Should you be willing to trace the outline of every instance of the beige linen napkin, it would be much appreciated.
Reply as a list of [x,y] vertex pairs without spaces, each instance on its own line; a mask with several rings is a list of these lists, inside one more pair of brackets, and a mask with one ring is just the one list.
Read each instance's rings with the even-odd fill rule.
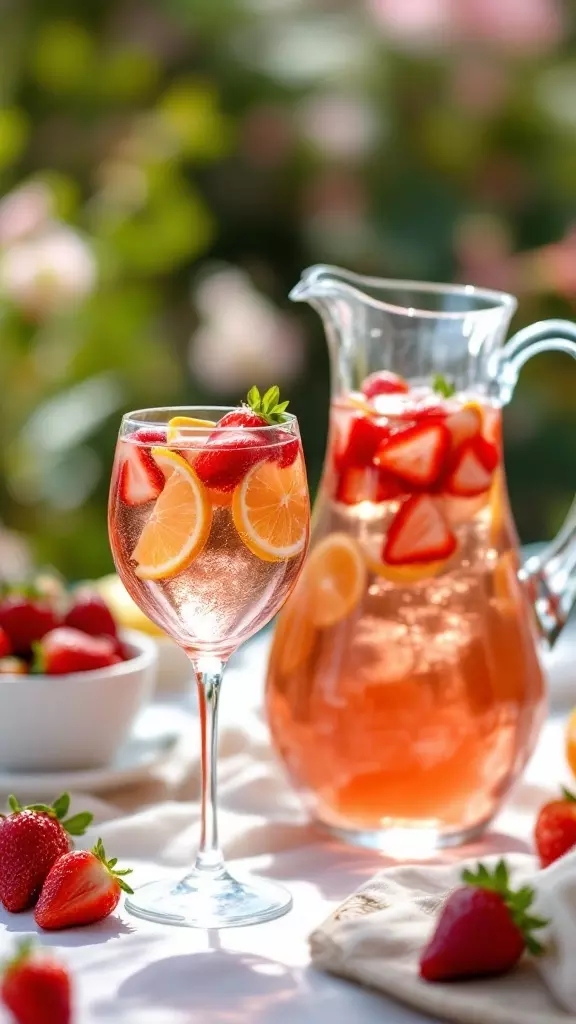
[[[524,959],[512,973],[497,978],[444,984],[422,982],[417,973],[420,952],[434,928],[436,918],[448,892],[459,883],[464,863],[439,866],[411,865],[390,868],[379,873],[344,902],[310,938],[312,962],[315,967],[372,987],[408,1004],[429,1015],[460,1024],[559,1024],[576,1019],[558,1007],[528,958]],[[532,857],[520,854],[507,855],[513,882],[520,884],[535,871],[535,863]],[[486,857],[486,864],[495,859]]]

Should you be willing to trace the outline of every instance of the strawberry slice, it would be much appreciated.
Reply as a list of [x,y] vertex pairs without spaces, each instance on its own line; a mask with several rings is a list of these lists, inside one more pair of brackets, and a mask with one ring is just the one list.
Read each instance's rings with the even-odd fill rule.
[[434,484],[442,472],[446,455],[450,445],[450,434],[445,425],[441,423],[419,424],[391,435],[380,444],[374,456],[375,464],[418,487],[428,487]]
[[344,504],[352,506],[364,501],[378,503],[396,498],[404,493],[401,483],[390,474],[372,467],[361,468],[357,467],[345,467],[338,476],[335,491],[335,500]]
[[221,417],[217,424],[219,428],[228,427],[242,427],[246,428],[265,427],[268,425],[268,421],[263,416],[259,415],[246,405],[239,408],[232,410]]
[[438,503],[427,495],[413,495],[402,504],[391,522],[383,549],[383,561],[391,565],[400,565],[429,562],[448,559],[456,550],[456,538],[445,521]]
[[[164,476],[148,450],[141,445],[128,441],[121,441],[119,445],[121,456],[119,479],[119,491],[121,499],[124,503],[133,506],[144,504],[155,499],[160,493],[164,485]],[[166,441],[166,433],[158,431],[137,431],[132,437],[137,440],[141,440],[151,444]]]
[[474,497],[487,491],[491,485],[493,473],[498,461],[498,449],[480,435],[464,442],[456,453],[455,460],[445,481],[445,488],[449,493],[463,497]]
[[239,429],[235,432],[213,432],[194,462],[194,469],[201,480],[207,487],[226,492],[233,490],[240,482],[248,470],[259,461],[270,457],[271,447],[266,445],[265,435],[257,435],[248,432],[244,433]]
[[479,406],[473,403],[469,403],[457,411],[446,418],[445,424],[451,435],[452,445],[453,449],[458,447],[465,441],[481,434],[483,422],[481,410]]
[[122,891],[133,895],[133,891],[124,878],[132,869],[117,869],[117,858],[108,860],[100,838],[92,851],[80,850],[64,854],[55,862],[47,876],[34,912],[36,923],[45,930],[55,930],[92,924],[109,916],[117,907]]
[[388,426],[368,416],[356,415],[352,419],[345,448],[339,457],[340,465],[345,468],[352,467],[363,468],[372,466],[375,454],[382,442],[389,435]]
[[368,398],[372,398],[384,394],[390,394],[407,393],[409,389],[406,381],[401,377],[391,372],[385,371],[378,371],[369,375],[364,381],[362,385],[362,393]]

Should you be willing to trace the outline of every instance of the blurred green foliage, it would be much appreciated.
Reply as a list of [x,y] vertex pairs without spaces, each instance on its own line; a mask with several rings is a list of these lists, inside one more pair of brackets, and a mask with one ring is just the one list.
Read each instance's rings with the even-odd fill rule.
[[[111,567],[106,530],[107,486],[120,412],[137,406],[237,400],[236,386],[223,365],[221,384],[190,371],[191,348],[201,319],[194,284],[219,261],[240,268],[285,317],[288,291],[303,266],[322,260],[385,276],[467,280],[515,291],[521,299],[515,326],[551,315],[573,317],[576,294],[576,240],[571,232],[576,201],[576,65],[571,7],[533,0],[480,15],[478,0],[459,0],[459,22],[439,32],[402,19],[403,0],[281,0],[0,0],[0,190],[7,198],[0,209],[0,380],[2,384],[0,514],[5,524],[27,535],[39,561],[53,563],[71,578],[101,574]],[[567,358],[550,356],[531,363],[505,416],[507,462],[513,502],[523,540],[540,539],[557,528],[576,485],[576,369]],[[312,481],[317,482],[322,459],[328,394],[327,359],[320,324],[300,306],[289,314],[306,346],[304,363],[286,386],[301,422]],[[260,384],[271,384],[265,359]]]

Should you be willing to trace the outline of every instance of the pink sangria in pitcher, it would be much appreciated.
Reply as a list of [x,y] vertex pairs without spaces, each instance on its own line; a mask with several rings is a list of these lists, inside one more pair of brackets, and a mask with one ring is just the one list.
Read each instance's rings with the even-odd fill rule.
[[333,388],[326,464],[315,512],[311,553],[299,581],[280,618],[268,667],[267,708],[274,740],[293,779],[320,820],[345,838],[400,853],[467,841],[490,821],[532,752],[544,714],[544,683],[539,658],[539,644],[556,638],[573,597],[574,524],[569,524],[545,557],[521,566],[507,495],[502,452],[501,405],[509,399],[520,368],[528,356],[549,346],[576,352],[576,328],[567,322],[552,322],[525,330],[503,351],[500,347],[515,304],[511,296],[469,288],[368,280],[330,268],[312,268],[293,292],[293,298],[310,300],[324,318],[331,348]]

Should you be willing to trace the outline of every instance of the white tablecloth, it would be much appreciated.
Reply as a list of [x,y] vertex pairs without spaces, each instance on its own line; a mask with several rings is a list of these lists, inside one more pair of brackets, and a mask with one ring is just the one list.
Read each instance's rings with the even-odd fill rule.
[[[67,961],[74,974],[77,993],[77,1024],[323,1024],[382,1024],[423,1024],[421,1016],[380,996],[308,968],[307,934],[347,895],[386,862],[378,853],[347,847],[329,839],[310,824],[273,758],[260,708],[268,636],[258,638],[231,662],[223,691],[220,780],[222,837],[229,860],[242,860],[242,867],[284,882],[294,894],[294,911],[277,921],[248,928],[211,932],[164,927],[130,917],[124,910],[95,927],[42,935],[39,940]],[[74,806],[90,806],[98,821],[84,845],[91,845],[100,834],[110,854],[135,867],[135,885],[190,866],[198,836],[196,719],[190,714],[190,742],[179,759],[165,764],[149,782],[97,799],[75,793]],[[504,812],[482,844],[465,850],[468,856],[496,850],[526,849],[536,809],[556,788],[559,778],[568,781],[561,743],[562,716],[558,713],[546,726],[537,753]],[[562,701],[570,700],[574,644],[564,640],[553,660],[554,694]],[[9,954],[18,936],[35,931],[31,914],[13,915],[2,912],[0,916],[0,958]]]

